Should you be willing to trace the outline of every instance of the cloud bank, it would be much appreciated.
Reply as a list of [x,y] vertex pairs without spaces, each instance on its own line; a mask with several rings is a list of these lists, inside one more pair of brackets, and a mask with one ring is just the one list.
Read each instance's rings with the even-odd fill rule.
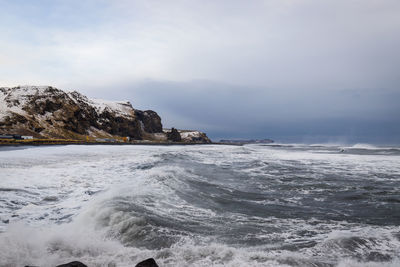
[[65,89],[76,89],[91,96],[130,100],[138,105],[155,109],[162,114],[166,125],[182,128],[201,128],[214,137],[266,137],[294,141],[345,139],[352,141],[400,143],[399,109],[400,81],[400,55],[397,51],[400,44],[400,2],[393,0],[355,0],[320,1],[314,0],[212,1],[44,1],[1,1],[0,12],[0,82],[3,87],[21,84],[49,84]]

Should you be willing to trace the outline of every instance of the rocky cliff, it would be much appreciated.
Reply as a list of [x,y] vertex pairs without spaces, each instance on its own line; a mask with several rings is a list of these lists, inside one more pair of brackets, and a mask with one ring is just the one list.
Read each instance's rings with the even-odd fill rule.
[[[99,138],[119,138],[128,137],[134,140],[156,140],[160,141],[167,140],[167,134],[163,130],[161,119],[156,112],[149,110],[143,111],[134,109],[129,102],[116,102],[89,98],[77,92],[66,92],[50,86],[19,86],[14,88],[0,87],[0,133],[7,134],[13,134],[30,135],[36,138],[70,138],[74,139]],[[209,142],[207,136],[198,142]],[[195,140],[182,139],[183,141],[190,142]]]

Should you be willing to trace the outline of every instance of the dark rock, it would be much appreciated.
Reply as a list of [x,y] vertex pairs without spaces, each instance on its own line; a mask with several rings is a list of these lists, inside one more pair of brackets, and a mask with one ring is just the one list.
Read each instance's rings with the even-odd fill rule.
[[34,131],[37,133],[39,133],[45,129],[46,128],[40,127],[36,127],[38,128],[34,128]]
[[162,128],[161,119],[155,111],[149,110],[143,111],[139,110],[135,110],[135,116],[143,123],[144,129],[146,132],[151,133],[159,133],[163,131]]
[[137,119],[131,119],[119,116],[116,116],[107,111],[103,111],[99,116],[99,124],[97,128],[105,131],[114,135],[124,136],[128,136],[132,139],[141,140],[142,138],[142,131],[140,123]]
[[182,140],[181,137],[181,136],[177,129],[173,128],[172,128],[170,132],[167,133],[167,139],[174,142],[180,142]]
[[86,267],[88,266],[78,261],[74,261],[69,263],[58,265],[55,267]]
[[27,121],[27,119],[25,117],[18,114],[14,114],[14,119],[16,123],[26,123]]
[[150,259],[147,259],[143,261],[138,263],[135,267],[159,267],[156,262],[153,258],[148,258]]

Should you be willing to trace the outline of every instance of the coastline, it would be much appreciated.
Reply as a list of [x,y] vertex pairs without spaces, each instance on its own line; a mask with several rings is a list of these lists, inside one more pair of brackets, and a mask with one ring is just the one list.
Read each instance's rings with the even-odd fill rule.
[[243,144],[228,143],[214,142],[209,143],[187,142],[146,142],[148,141],[140,142],[128,142],[130,143],[124,142],[91,142],[69,141],[62,142],[58,141],[52,142],[3,142],[5,143],[0,142],[0,147],[13,147],[36,146],[43,146],[76,145],[114,145],[118,146],[131,145],[147,145],[158,146],[156,145],[165,146],[174,146],[179,145],[177,146],[198,145],[220,145],[239,146],[243,146]]

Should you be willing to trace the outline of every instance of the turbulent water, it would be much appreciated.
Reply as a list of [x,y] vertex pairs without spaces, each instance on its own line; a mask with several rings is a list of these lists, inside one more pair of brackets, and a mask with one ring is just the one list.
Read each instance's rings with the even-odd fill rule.
[[52,266],[77,259],[91,266],[134,266],[137,262],[153,256],[161,266],[400,266],[400,148],[381,148],[358,145],[350,147],[319,145],[257,145],[235,146],[209,145],[197,146],[67,146],[16,148],[0,148],[0,266],[22,266],[27,265]]

